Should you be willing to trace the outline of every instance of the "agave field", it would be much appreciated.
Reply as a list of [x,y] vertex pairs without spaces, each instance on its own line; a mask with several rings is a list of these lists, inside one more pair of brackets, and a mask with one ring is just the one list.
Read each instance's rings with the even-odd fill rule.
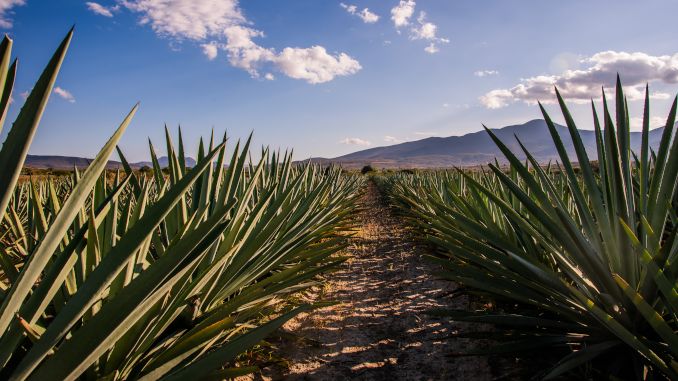
[[[360,178],[342,175],[338,169],[324,169],[311,165],[293,165],[291,155],[270,153],[265,148],[258,163],[249,160],[249,139],[242,148],[236,143],[228,158],[225,139],[200,142],[197,165],[187,169],[181,133],[176,147],[167,133],[168,175],[163,174],[151,144],[150,152],[155,168],[150,178],[132,171],[118,148],[124,166],[111,180],[104,167],[136,110],[136,105],[84,172],[74,171],[73,176],[18,183],[19,173],[72,36],[72,30],[57,50],[32,91],[10,131],[0,153],[0,266],[2,270],[0,297],[0,358],[2,379],[169,379],[228,378],[255,370],[250,367],[230,368],[228,364],[298,313],[317,306],[299,303],[289,296],[317,283],[317,275],[329,271],[345,259],[334,254],[345,245],[345,233],[349,230]],[[5,37],[0,48],[1,108],[6,115],[17,65],[10,63],[12,41]]]
[[[357,225],[356,217],[366,181],[374,181],[411,231],[432,248],[427,258],[436,276],[454,282],[486,304],[482,309],[433,308],[428,314],[446,320],[491,324],[490,330],[467,336],[482,339],[464,350],[468,355],[542,353],[551,366],[535,373],[538,378],[678,379],[678,180],[678,141],[673,138],[677,104],[674,100],[657,151],[649,145],[650,103],[646,95],[640,153],[631,151],[628,105],[619,79],[612,113],[603,94],[602,119],[592,103],[598,152],[587,152],[562,96],[556,95],[575,150],[568,150],[546,110],[541,109],[561,159],[551,164],[538,163],[527,149],[515,154],[487,128],[487,132],[505,157],[477,170],[464,169],[352,174],[338,168],[294,162],[291,155],[263,148],[257,161],[250,154],[250,140],[229,144],[228,137],[199,140],[196,165],[189,168],[184,139],[165,130],[168,167],[161,168],[154,146],[149,143],[152,171],[133,171],[118,144],[139,106],[134,106],[85,170],[74,169],[69,175],[19,181],[21,170],[73,35],[72,29],[51,58],[10,128],[0,154],[0,379],[24,380],[227,379],[257,371],[256,363],[241,360],[297,314],[332,304],[321,300],[303,303],[300,293],[324,282],[349,258],[343,254]],[[17,61],[11,61],[13,41],[5,37],[0,46],[0,129],[11,102]],[[114,150],[123,165],[116,172],[105,169]]]
[[419,235],[436,248],[438,254],[429,258],[441,266],[440,276],[464,285],[473,293],[491,298],[507,307],[475,311],[439,310],[431,312],[460,321],[492,323],[497,327],[490,337],[501,342],[490,350],[469,348],[469,353],[512,353],[523,351],[562,353],[561,360],[539,377],[555,378],[584,365],[595,365],[594,376],[605,378],[610,375],[620,378],[645,379],[678,378],[678,277],[677,207],[678,141],[672,139],[677,106],[674,100],[657,153],[648,148],[649,102],[646,96],[641,152],[632,152],[629,147],[629,116],[622,88],[618,80],[614,119],[605,100],[601,122],[594,106],[593,113],[597,139],[597,165],[593,164],[583,146],[576,126],[559,94],[558,100],[576,151],[576,157],[570,157],[547,112],[542,110],[561,160],[548,166],[535,161],[525,148],[521,154],[528,158],[523,162],[488,130],[490,135],[506,157],[508,167],[496,162],[479,171],[452,170],[393,175],[379,180],[393,202],[408,219]]

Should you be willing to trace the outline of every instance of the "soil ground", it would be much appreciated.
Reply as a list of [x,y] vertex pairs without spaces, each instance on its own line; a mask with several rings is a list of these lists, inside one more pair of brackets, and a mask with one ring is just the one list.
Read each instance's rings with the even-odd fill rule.
[[316,290],[315,297],[339,302],[338,304],[301,315],[288,323],[284,329],[302,340],[285,339],[275,343],[279,350],[277,354],[286,360],[286,366],[277,365],[262,369],[253,379],[326,380],[359,379],[364,380],[492,380],[489,366],[485,357],[454,357],[469,344],[466,339],[449,337],[462,330],[485,330],[485,327],[453,322],[427,315],[426,311],[432,308],[441,307],[460,309],[469,308],[469,297],[457,294],[453,283],[434,278],[435,267],[421,257],[427,253],[427,248],[413,243],[402,223],[381,200],[377,187],[371,181],[361,201],[360,230],[352,239],[351,246],[343,254],[351,257],[340,269],[327,277],[327,283],[322,290]]

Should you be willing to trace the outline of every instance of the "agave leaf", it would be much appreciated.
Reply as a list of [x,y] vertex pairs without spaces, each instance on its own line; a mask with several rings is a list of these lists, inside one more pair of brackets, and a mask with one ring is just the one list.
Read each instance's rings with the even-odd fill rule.
[[644,298],[634,290],[629,285],[622,277],[617,274],[614,274],[614,278],[618,285],[623,289],[626,296],[630,299],[650,325],[668,344],[669,349],[674,353],[674,355],[678,354],[678,337],[673,330],[652,306],[650,306]]
[[220,144],[208,157],[204,162],[194,168],[174,186],[169,189],[158,202],[150,206],[141,219],[122,237],[118,243],[91,274],[88,279],[54,319],[49,326],[39,342],[35,344],[15,370],[15,374],[20,378],[28,376],[39,364],[46,355],[71,328],[88,308],[93,305],[126,264],[130,257],[139,249],[150,234],[161,222],[192,184],[207,167],[218,152],[224,147]]
[[124,169],[127,177],[131,177],[131,181],[134,188],[134,192],[138,195],[142,192],[138,177],[136,176],[126,158],[123,154],[121,149],[116,145],[116,149]]
[[[3,169],[0,173],[0,221],[4,214],[15,186],[17,182],[32,140],[52,90],[53,86],[71,40],[73,33],[73,29],[71,29],[59,46],[39,78],[21,110],[0,150],[0,165]],[[8,42],[4,45],[7,49],[0,63],[0,69],[5,62],[9,60],[9,49],[12,45]],[[0,333],[6,329],[5,321],[0,320]],[[5,71],[0,71],[1,75],[6,77]],[[4,80],[2,85],[3,91],[5,86]]]
[[618,341],[606,341],[591,345],[570,354],[561,359],[549,372],[544,378],[546,380],[550,380],[555,379],[569,371],[574,369],[588,362],[620,344]]
[[[222,366],[224,363],[233,359],[242,351],[255,345],[281,326],[290,319],[302,312],[310,310],[311,306],[305,305],[288,312],[277,318],[225,344],[219,348],[207,354],[200,359],[170,374],[166,375],[163,379],[170,381],[190,379],[198,379],[206,376],[216,369]],[[141,381],[154,380],[163,374],[150,373],[139,379]]]
[[7,113],[8,106],[13,87],[17,61],[15,60],[11,67],[10,66],[11,53],[13,42],[6,34],[0,44],[0,88],[2,91],[0,98],[0,133],[3,127],[5,118]]
[[16,282],[11,289],[0,308],[0,332],[4,332],[9,325],[14,315],[19,309],[24,300],[47,265],[73,220],[88,197],[91,189],[98,179],[99,175],[104,169],[110,155],[118,141],[131,121],[138,107],[137,104],[127,116],[87,169],[67,200],[63,204],[60,212],[54,220],[49,230],[23,268]]
[[650,121],[649,86],[646,84],[645,98],[644,102],[643,123],[641,137],[641,146],[639,172],[639,206],[642,213],[647,215],[647,194],[649,186],[649,180],[650,175],[649,170],[649,164],[650,166],[648,151],[649,153],[649,125]]
[[256,366],[248,366],[244,367],[237,367],[218,370],[214,371],[202,378],[206,381],[220,381],[226,379],[235,379],[239,377],[248,375],[254,373],[260,369]]
[[[172,253],[164,256],[138,277],[115,298],[101,308],[101,312],[89,320],[67,341],[60,346],[55,355],[38,368],[31,377],[38,380],[48,377],[59,379],[75,379],[110,348],[133,325],[180,280],[190,274],[209,245],[221,234],[226,225],[209,221],[176,246]],[[187,259],[189,262],[181,266]],[[84,352],[87,356],[80,356]]]
[[18,62],[16,58],[9,68],[4,82],[4,88],[2,92],[2,96],[0,99],[0,131],[2,131],[12,97],[14,83]]

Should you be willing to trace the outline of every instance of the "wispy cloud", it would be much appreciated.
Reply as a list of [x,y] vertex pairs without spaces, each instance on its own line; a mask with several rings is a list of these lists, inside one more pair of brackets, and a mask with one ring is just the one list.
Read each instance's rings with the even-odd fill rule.
[[355,138],[346,138],[339,141],[339,143],[349,145],[367,146],[371,145],[371,142],[358,138],[353,137]]
[[438,44],[443,43],[449,43],[449,39],[439,37],[437,34],[438,29],[437,25],[427,20],[427,14],[423,11],[420,12],[415,24],[411,20],[415,12],[416,4],[415,0],[401,0],[396,6],[391,9],[392,20],[398,32],[401,33],[401,28],[412,25],[409,31],[409,38],[412,40],[424,40],[429,42],[424,51],[430,54],[434,54],[439,52]]
[[439,48],[437,47],[435,43],[431,42],[428,46],[424,48],[424,51],[430,54],[434,54],[439,52]]
[[118,11],[121,7],[118,5],[107,7],[98,3],[94,2],[86,2],[87,8],[95,14],[107,17],[113,17],[114,15],[113,13]]
[[399,143],[403,142],[403,140],[396,138],[397,137],[386,135],[388,136],[384,136],[384,141],[390,143]]
[[[329,53],[325,47],[317,45],[305,48],[295,47],[286,47],[279,51],[258,44],[255,39],[264,38],[264,33],[254,28],[253,23],[244,16],[239,6],[239,0],[126,0],[121,2],[126,8],[141,15],[139,22],[143,25],[149,25],[157,35],[169,39],[174,43],[189,40],[201,43],[202,53],[209,59],[215,59],[220,51],[225,52],[231,65],[246,70],[252,77],[259,78],[261,70],[268,74],[269,70],[277,71],[291,78],[305,81],[311,84],[317,84],[330,81],[339,76],[347,76],[357,73],[362,67],[358,61],[345,53]],[[264,78],[271,78],[264,73]]]
[[480,70],[474,72],[474,76],[483,78],[481,77],[494,76],[499,75],[499,71],[495,70]]
[[418,25],[412,28],[410,32],[410,39],[415,40],[424,40],[429,41],[429,45],[424,49],[427,53],[432,54],[439,52],[438,44],[443,43],[450,43],[449,39],[438,37],[437,34],[438,29],[437,25],[431,22],[427,21],[427,16],[425,11],[421,11],[417,21]]
[[[569,101],[576,103],[587,103],[593,98],[599,97],[601,87],[614,88],[617,73],[621,73],[626,95],[630,101],[643,99],[644,95],[644,85],[649,82],[660,82],[668,84],[678,84],[678,53],[671,55],[655,56],[639,52],[632,53],[611,51],[605,51],[581,60],[581,65],[587,65],[585,69],[567,70],[558,75],[541,75],[524,79],[514,87],[493,90],[480,97],[481,104],[490,109],[502,108],[516,101],[521,101],[532,104],[539,100],[543,103],[555,103],[554,86],[558,88],[562,96]],[[670,95],[665,93],[652,93],[651,97],[659,99],[666,99]]]
[[[643,124],[642,126],[643,121],[643,117],[633,117],[629,119],[630,125],[630,129],[639,131],[642,130]],[[659,117],[651,117],[649,123],[650,130],[651,129],[655,128],[666,125],[666,119]]]
[[60,97],[65,100],[71,103],[75,103],[75,98],[72,93],[58,86],[54,88],[53,92]]
[[436,25],[430,22],[426,21],[426,12],[422,11],[417,19],[419,25],[412,28],[410,38],[415,40],[420,39],[432,40],[436,38],[437,29]]
[[454,103],[452,104],[448,103],[444,103],[443,102],[442,107],[446,109],[458,111],[467,110],[471,108],[471,106],[470,105],[465,103],[461,104]]
[[12,9],[17,6],[25,5],[25,0],[0,0],[0,28],[5,29],[10,29],[13,25],[13,21],[10,16],[13,14]]
[[439,137],[444,136],[443,134],[439,132],[423,131],[418,131],[413,133],[416,135],[422,137]]
[[358,17],[365,23],[376,23],[381,17],[372,12],[367,8],[365,8],[359,11],[358,10],[357,6],[353,5],[348,5],[344,3],[340,3],[340,6],[346,10],[350,14]]

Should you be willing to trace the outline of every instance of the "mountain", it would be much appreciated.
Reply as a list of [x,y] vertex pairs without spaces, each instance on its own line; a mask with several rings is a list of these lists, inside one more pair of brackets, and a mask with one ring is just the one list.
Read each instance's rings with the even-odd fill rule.
[[[143,161],[141,162],[132,163],[129,165],[135,168],[140,168],[144,166],[152,167],[153,166],[151,161]],[[169,161],[168,157],[164,156],[158,158],[158,162],[161,168],[165,168],[169,165]],[[191,167],[195,166],[196,162],[193,158],[187,156],[186,161],[186,165],[187,167]]]
[[[82,168],[86,168],[92,160],[87,158],[64,156],[34,155],[28,155],[25,162],[24,166],[28,168],[42,169],[46,169],[50,168],[55,169],[71,169],[75,167]],[[130,163],[130,167],[137,169],[141,168],[145,166],[152,167],[152,163],[149,161],[141,161],[143,162]],[[110,169],[122,168],[122,164],[118,161],[110,160],[107,164],[107,168]],[[157,159],[161,167],[167,167],[169,162],[168,157],[164,156]],[[196,163],[193,158],[188,157],[185,164],[189,167],[193,167]]]
[[[503,156],[486,131],[480,131],[461,136],[435,137],[388,146],[368,149],[331,159],[318,158],[311,161],[336,163],[346,167],[358,167],[368,164],[383,168],[404,168],[408,167],[423,168],[479,165],[488,163],[497,158],[503,161]],[[526,158],[514,136],[517,136],[529,151],[539,162],[560,161],[558,154],[545,121],[540,118],[520,125],[514,125],[492,130],[519,158]],[[579,132],[590,159],[596,159],[595,132],[590,130],[580,130]],[[565,126],[556,125],[557,130],[571,158],[575,161],[576,157],[569,131]],[[656,149],[664,127],[650,130],[649,138],[650,146]],[[631,132],[631,148],[638,151],[641,141],[641,132]]]

